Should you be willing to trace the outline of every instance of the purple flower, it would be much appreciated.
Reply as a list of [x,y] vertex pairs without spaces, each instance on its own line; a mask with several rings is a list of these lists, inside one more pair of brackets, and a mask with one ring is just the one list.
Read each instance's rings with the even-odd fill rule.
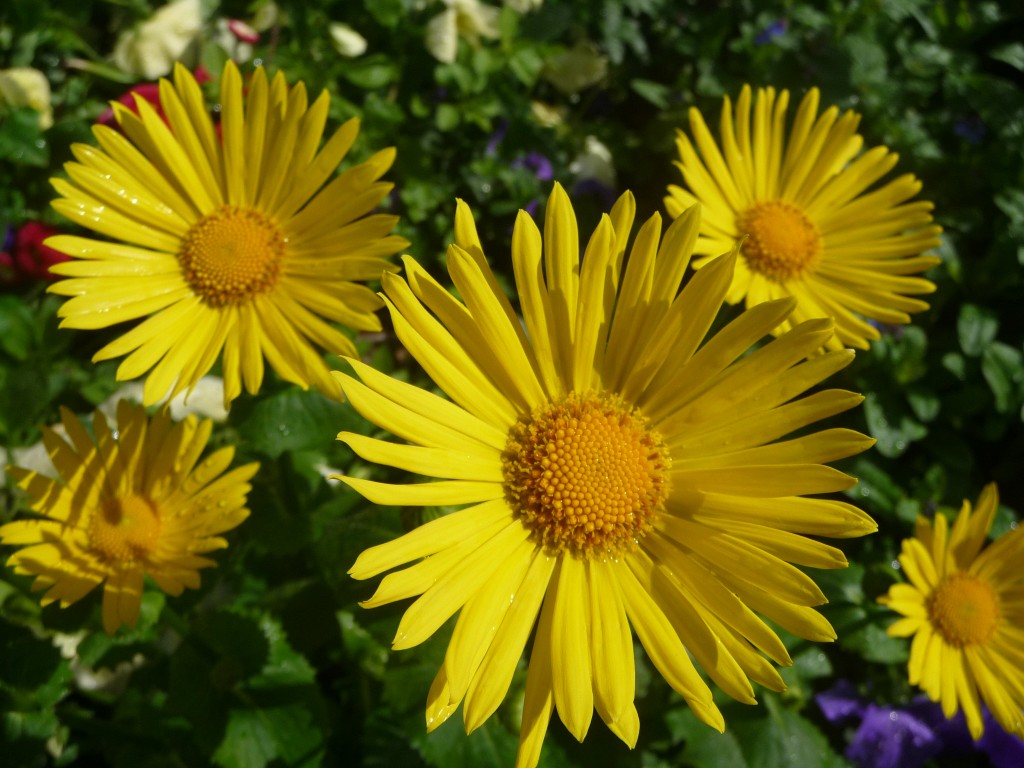
[[931,758],[940,755],[950,757],[980,752],[986,754],[994,768],[1019,768],[1024,765],[1024,740],[1005,731],[995,720],[987,709],[983,709],[985,732],[980,741],[974,742],[970,736],[963,713],[958,713],[952,720],[944,717],[940,705],[921,695],[905,707],[881,706],[868,702],[849,681],[839,680],[834,687],[815,696],[815,700],[828,722],[838,724],[854,719],[860,719],[859,726],[846,751],[847,758],[860,768],[918,768]]
[[535,152],[531,152],[526,155],[517,159],[512,162],[512,167],[525,168],[532,171],[539,181],[550,181],[554,177],[552,165],[546,156],[540,154]]
[[862,768],[917,768],[942,750],[942,742],[928,724],[906,710],[869,704],[865,709],[861,723],[846,752],[847,758]]
[[[987,754],[994,768],[1019,768],[1024,765],[1024,739],[1006,731],[997,723],[990,713],[986,710],[983,714],[985,726],[983,737],[976,743],[978,748]],[[966,724],[962,726],[966,731]]]
[[763,30],[757,34],[754,40],[755,44],[760,45],[765,45],[770,43],[777,38],[782,36],[788,30],[788,19],[782,18],[773,22]]
[[489,138],[488,142],[485,149],[485,155],[490,156],[495,155],[498,147],[505,137],[508,129],[508,120],[501,120]]
[[825,718],[831,723],[839,723],[853,717],[858,717],[862,715],[865,707],[864,699],[856,691],[855,687],[848,680],[839,680],[834,687],[816,695],[815,699]]

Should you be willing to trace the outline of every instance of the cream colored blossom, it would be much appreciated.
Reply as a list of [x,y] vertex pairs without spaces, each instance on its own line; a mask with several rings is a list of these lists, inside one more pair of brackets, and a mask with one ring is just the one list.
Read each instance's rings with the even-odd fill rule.
[[155,11],[148,20],[123,33],[117,40],[113,54],[113,62],[123,70],[147,79],[154,79],[169,73],[174,63],[179,60],[202,29],[202,16],[200,0],[174,0]]
[[367,48],[367,42],[365,38],[349,25],[340,23],[331,23],[328,28],[331,39],[335,49],[340,55],[350,58],[354,58],[363,54]]
[[9,110],[28,107],[39,113],[39,127],[44,131],[53,125],[50,85],[45,75],[36,69],[27,66],[0,70],[0,116]]
[[586,136],[583,151],[574,158],[569,167],[570,172],[579,180],[594,180],[612,189],[616,187],[616,174],[610,149],[594,136]]
[[504,0],[504,4],[520,14],[525,14],[537,9],[543,4],[543,0]]
[[463,37],[473,46],[479,45],[481,38],[495,39],[500,36],[498,25],[500,10],[495,7],[483,4],[475,0],[445,0],[446,9],[436,16],[427,24],[425,43],[428,50],[435,58],[445,63],[453,63],[456,58],[459,37]]

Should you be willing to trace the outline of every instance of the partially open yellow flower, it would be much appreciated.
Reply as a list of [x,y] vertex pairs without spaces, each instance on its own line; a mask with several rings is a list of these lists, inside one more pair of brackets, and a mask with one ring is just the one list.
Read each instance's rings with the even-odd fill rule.
[[705,339],[731,282],[735,253],[707,266],[679,292],[701,221],[695,206],[664,231],[658,214],[642,225],[626,258],[635,205],[628,192],[602,220],[581,255],[576,218],[566,193],[556,184],[547,205],[543,236],[528,214],[520,212],[512,237],[512,260],[522,313],[521,321],[486,263],[473,216],[460,201],[446,264],[463,301],[457,300],[408,257],[404,278],[385,274],[383,288],[398,337],[451,400],[437,396],[350,361],[360,379],[338,374],[352,405],[367,419],[409,443],[393,443],[348,433],[339,436],[362,458],[441,480],[404,486],[350,477],[342,479],[375,503],[390,505],[470,505],[361,554],[349,573],[361,580],[388,571],[367,608],[415,597],[398,627],[394,648],[415,647],[459,613],[443,665],[428,695],[427,728],[436,728],[462,704],[467,731],[482,725],[502,701],[529,638],[534,635],[522,717],[518,766],[535,766],[553,710],[577,739],[585,738],[594,712],[628,745],[635,745],[640,725],[636,709],[633,631],[659,672],[704,722],[721,731],[725,723],[691,657],[731,697],[754,704],[753,680],[778,691],[785,687],[771,662],[790,664],[784,643],[758,614],[806,639],[829,641],[836,635],[814,607],[826,598],[799,566],[837,569],[847,564],[842,552],[807,536],[858,537],[875,529],[869,517],[847,503],[804,496],[839,491],[856,481],[824,463],[862,451],[874,441],[846,429],[830,429],[779,439],[860,403],[860,395],[835,389],[800,396],[852,360],[847,349],[805,359],[833,333],[830,320],[813,320],[751,352],[794,308],[791,299],[762,304]]
[[1024,736],[1024,539],[1024,529],[1014,530],[985,546],[998,504],[997,486],[990,484],[982,491],[974,510],[966,499],[951,529],[942,513],[935,516],[934,522],[918,517],[915,537],[904,540],[899,561],[909,583],[895,584],[879,601],[904,617],[889,626],[889,635],[913,638],[908,669],[910,684],[919,685],[933,701],[940,702],[947,719],[963,711],[973,739],[983,736],[982,701],[1005,730]]
[[744,87],[735,106],[726,96],[721,116],[720,145],[716,143],[698,109],[689,110],[692,139],[680,130],[677,141],[685,187],[670,184],[664,204],[673,218],[697,201],[703,206],[703,221],[694,252],[707,256],[693,263],[698,268],[739,245],[741,255],[726,299],[733,304],[745,299],[747,307],[790,295],[798,301],[793,314],[777,329],[779,333],[808,318],[833,317],[837,333],[827,344],[834,349],[849,346],[865,349],[881,335],[870,321],[893,324],[910,323],[910,314],[928,309],[927,303],[913,296],[934,292],[934,284],[916,275],[940,262],[936,256],[922,253],[939,245],[940,226],[932,224],[931,202],[910,200],[921,190],[921,183],[909,173],[875,186],[897,164],[898,156],[882,146],[862,152],[863,139],[856,131],[861,116],[832,107],[818,116],[819,91],[812,88],[802,100],[787,133],[788,90],[758,89],[756,101],[749,86]]
[[39,518],[18,520],[0,527],[0,543],[22,547],[7,561],[17,573],[34,575],[33,590],[46,590],[42,605],[58,601],[64,607],[79,600],[103,583],[103,625],[108,634],[137,621],[145,575],[151,578],[161,590],[173,596],[200,585],[199,570],[216,564],[205,554],[228,546],[221,534],[239,525],[250,514],[245,506],[248,483],[259,467],[255,462],[226,472],[234,457],[233,447],[222,448],[199,461],[212,431],[212,421],[199,422],[192,416],[175,425],[164,410],[149,420],[143,407],[122,400],[118,407],[116,431],[112,431],[101,411],[93,414],[93,437],[75,415],[62,409],[65,439],[51,429],[44,429],[44,440],[58,476],[52,477],[14,466],[8,470],[28,494]]

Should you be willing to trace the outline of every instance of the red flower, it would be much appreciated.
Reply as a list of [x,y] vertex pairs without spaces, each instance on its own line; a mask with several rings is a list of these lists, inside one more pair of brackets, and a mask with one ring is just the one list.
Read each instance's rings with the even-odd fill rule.
[[43,244],[48,237],[61,233],[55,228],[37,221],[29,221],[18,230],[10,253],[0,253],[0,281],[9,284],[15,284],[29,279],[46,280],[53,280],[57,277],[48,271],[51,265],[70,260],[68,256]]

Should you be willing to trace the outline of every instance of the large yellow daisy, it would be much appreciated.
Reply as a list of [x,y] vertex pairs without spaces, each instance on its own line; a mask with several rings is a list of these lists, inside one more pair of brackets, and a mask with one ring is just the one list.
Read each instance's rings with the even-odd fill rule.
[[144,576],[150,577],[162,591],[172,595],[200,586],[199,570],[216,564],[204,554],[228,546],[221,534],[237,526],[249,515],[245,499],[259,464],[247,464],[225,473],[234,457],[234,447],[222,448],[199,461],[212,431],[212,422],[190,416],[175,425],[164,408],[150,420],[142,407],[122,400],[117,409],[117,432],[113,432],[100,410],[93,416],[92,435],[76,416],[62,409],[63,438],[53,429],[44,429],[44,442],[58,474],[55,479],[17,466],[8,469],[27,493],[39,518],[14,521],[0,527],[0,543],[21,546],[7,561],[17,573],[34,575],[33,590],[47,590],[41,601],[44,606],[58,600],[63,608],[81,598],[103,583],[103,626],[112,635],[122,624],[133,626],[138,618]]
[[851,361],[852,351],[836,351],[802,362],[832,334],[831,320],[812,320],[749,354],[794,308],[791,298],[767,303],[747,312],[705,341],[732,277],[734,256],[719,259],[679,290],[699,228],[698,208],[686,212],[663,234],[658,214],[642,225],[625,260],[635,203],[627,192],[601,221],[581,254],[571,201],[557,184],[547,203],[543,237],[529,215],[520,211],[511,240],[522,322],[487,265],[470,211],[460,201],[447,262],[460,302],[407,257],[404,278],[384,275],[385,299],[400,339],[451,401],[352,362],[358,378],[337,374],[353,406],[369,420],[410,443],[406,445],[345,433],[339,436],[362,458],[441,480],[405,486],[349,477],[343,480],[375,503],[387,505],[470,505],[361,554],[349,573],[359,580],[405,565],[383,579],[368,608],[416,596],[396,631],[395,649],[415,647],[459,612],[445,660],[428,695],[427,725],[434,729],[462,703],[467,732],[481,725],[501,703],[534,626],[517,765],[535,766],[553,708],[576,739],[584,739],[594,712],[631,747],[638,737],[632,630],[657,669],[703,721],[721,731],[724,721],[690,655],[725,692],[742,702],[755,703],[750,679],[780,691],[784,686],[772,663],[790,664],[785,646],[761,616],[808,640],[832,640],[832,627],[813,609],[826,598],[799,566],[838,568],[847,565],[841,552],[806,535],[848,537],[875,530],[871,518],[844,502],[802,496],[848,489],[856,480],[823,463],[865,450],[873,441],[847,429],[830,429],[777,440],[861,402],[859,394],[836,390],[800,395]]
[[896,583],[879,601],[904,616],[889,627],[888,634],[899,637],[913,636],[908,671],[910,684],[919,685],[933,701],[940,702],[947,719],[962,709],[972,736],[977,739],[983,735],[982,701],[986,704],[1003,729],[1024,736],[1024,529],[1013,530],[986,547],[986,541],[998,504],[997,486],[990,484],[982,491],[974,510],[966,499],[951,529],[942,513],[935,516],[933,523],[919,516],[914,537],[904,540],[899,561],[909,583]]
[[228,61],[220,83],[220,133],[214,126],[194,77],[178,64],[172,82],[160,81],[160,104],[167,122],[143,99],[137,97],[138,116],[121,104],[112,105],[122,132],[97,124],[93,129],[100,148],[78,143],[72,148],[77,161],[65,165],[70,180],[54,179],[56,209],[74,221],[120,243],[65,235],[48,239],[47,244],[75,258],[52,271],[69,278],[50,286],[52,292],[73,297],[60,308],[63,328],[95,329],[141,318],[145,320],[97,352],[94,361],[127,356],[117,370],[118,379],[133,379],[149,371],[144,394],[147,405],[191,387],[222,357],[226,405],[245,389],[257,393],[264,375],[264,357],[282,378],[305,387],[313,384],[334,397],[341,394],[315,345],[334,353],[354,354],[354,344],[331,324],[377,331],[379,300],[370,289],[353,281],[378,279],[389,257],[409,244],[390,233],[398,218],[388,215],[367,215],[394,186],[379,180],[396,156],[391,147],[331,178],[358,135],[359,121],[349,120],[318,150],[330,103],[326,91],[310,106],[303,83],[290,88],[280,72],[270,83],[260,67],[245,88],[236,65]]
[[827,344],[833,349],[849,346],[864,349],[881,334],[871,321],[897,325],[910,322],[910,314],[928,309],[927,303],[913,296],[934,292],[934,284],[917,275],[940,261],[936,256],[922,253],[939,245],[940,226],[932,224],[932,203],[910,200],[921,190],[921,183],[909,173],[874,187],[896,164],[899,157],[882,145],[861,153],[863,139],[856,131],[861,116],[832,107],[818,116],[819,91],[812,88],[801,101],[787,136],[785,128],[790,92],[759,88],[753,104],[750,86],[743,87],[734,112],[730,98],[725,97],[721,120],[721,150],[695,107],[689,113],[692,139],[679,130],[677,145],[686,189],[671,184],[664,204],[673,218],[698,201],[703,207],[703,221],[694,252],[707,256],[693,263],[698,268],[741,243],[741,254],[726,299],[733,304],[745,299],[747,307],[786,296],[797,298],[796,308],[777,333],[809,318],[834,317],[836,334]]

